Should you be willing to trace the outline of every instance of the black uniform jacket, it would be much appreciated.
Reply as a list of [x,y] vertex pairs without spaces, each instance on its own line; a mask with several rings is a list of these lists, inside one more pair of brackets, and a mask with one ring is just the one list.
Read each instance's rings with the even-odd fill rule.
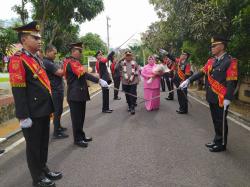
[[[218,62],[214,62],[212,70],[210,74],[213,79],[217,81],[228,89],[224,98],[225,99],[232,100],[234,95],[234,91],[236,87],[238,77],[234,77],[230,78],[228,74],[228,72],[229,66],[230,68],[229,72],[230,70],[234,75],[238,75],[238,69],[236,66],[233,70],[230,66],[233,66],[232,65],[232,57],[227,54],[225,54]],[[218,97],[216,93],[215,94],[211,88],[211,86],[208,81],[208,77],[206,76],[205,82],[206,92],[206,98],[209,103],[218,103]],[[204,71],[200,71],[192,76],[190,79],[191,82],[200,78],[205,74]],[[211,60],[217,60],[214,58],[212,59],[208,59]],[[237,72],[232,72],[232,71],[236,71]]]
[[82,102],[85,101],[90,100],[89,92],[88,90],[88,86],[86,80],[89,80],[93,82],[98,83],[99,81],[99,79],[91,74],[86,72],[82,75],[78,77],[72,70],[72,65],[75,63],[79,63],[79,60],[76,59],[72,57],[68,57],[71,59],[70,63],[67,64],[66,71],[67,89],[67,100],[70,101],[78,101]]
[[[16,62],[11,56],[9,66],[10,76],[10,80],[12,88],[12,91],[14,99],[16,112],[16,117],[20,119],[29,118],[27,117],[33,118],[37,118],[47,116],[51,114],[54,110],[51,95],[49,91],[34,74],[28,66],[21,60],[19,64],[20,69],[16,68]],[[26,55],[28,59],[29,58],[35,59],[35,61],[40,70],[43,68],[42,61],[38,56],[34,56],[27,51],[22,50],[22,54]],[[22,84],[15,84],[15,78],[12,78],[17,76],[26,78]],[[15,58],[20,58],[20,55],[16,55]],[[21,71],[22,68],[25,71]],[[45,77],[47,76],[45,72]]]
[[111,84],[112,81],[111,80],[108,70],[106,63],[100,62],[99,63],[99,72],[100,78],[108,82],[108,84]]
[[190,67],[191,69],[190,63],[186,60],[187,61],[183,62],[176,63],[176,72],[174,76],[173,80],[176,86],[178,87],[183,80],[182,80],[178,74],[178,66],[185,76],[185,79],[184,80],[188,78],[190,75]]

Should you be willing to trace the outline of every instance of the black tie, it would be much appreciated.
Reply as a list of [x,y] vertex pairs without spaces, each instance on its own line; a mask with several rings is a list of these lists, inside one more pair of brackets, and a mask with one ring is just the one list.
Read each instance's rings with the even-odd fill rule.
[[220,61],[220,60],[216,58],[215,63],[214,61],[213,67],[215,67],[219,65]]

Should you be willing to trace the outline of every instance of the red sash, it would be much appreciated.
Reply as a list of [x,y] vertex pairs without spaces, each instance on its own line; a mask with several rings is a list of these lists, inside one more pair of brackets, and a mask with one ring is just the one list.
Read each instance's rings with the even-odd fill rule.
[[208,81],[211,86],[213,92],[218,95],[219,106],[222,107],[223,107],[224,98],[226,94],[227,90],[227,88],[216,80],[212,78],[212,76],[210,74],[212,70],[213,62],[214,64],[215,60],[212,60],[212,59],[208,61],[207,66],[207,72],[206,72],[208,79]]
[[19,56],[13,56],[10,58],[9,69],[10,83],[12,87],[26,87],[26,74],[22,61]]
[[178,63],[177,72],[177,73],[180,79],[183,81],[185,80],[185,75],[180,68],[179,64]]
[[115,68],[116,62],[114,61],[111,65],[110,67],[112,75],[114,74],[115,70]]
[[98,59],[96,62],[96,69],[97,73],[100,73],[99,67],[99,63],[107,63],[108,61],[108,59],[107,58],[103,58],[99,61]]
[[21,54],[20,57],[20,58],[28,67],[32,72],[34,74],[33,76],[38,79],[41,83],[49,92],[50,93],[51,93],[51,89],[50,82],[46,73],[46,72],[34,59],[30,57],[25,54]]
[[70,64],[72,70],[75,75],[79,78],[86,72],[84,66],[82,64],[81,65],[79,61],[71,59],[72,58],[66,58],[63,63],[63,68],[65,77],[67,78],[67,74],[66,73],[67,65]]

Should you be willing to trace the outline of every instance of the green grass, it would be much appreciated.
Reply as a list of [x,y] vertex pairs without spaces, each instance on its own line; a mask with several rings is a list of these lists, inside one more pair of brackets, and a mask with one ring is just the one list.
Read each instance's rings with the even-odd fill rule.
[[0,78],[0,82],[8,82],[9,80],[9,78]]

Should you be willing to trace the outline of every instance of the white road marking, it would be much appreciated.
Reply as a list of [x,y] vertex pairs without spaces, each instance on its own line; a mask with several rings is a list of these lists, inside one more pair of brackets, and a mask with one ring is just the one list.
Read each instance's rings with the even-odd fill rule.
[[[235,119],[229,116],[227,118],[236,124],[240,126],[249,131],[250,131],[250,127],[244,124],[239,121],[238,121]],[[187,96],[189,97],[201,104],[209,108],[209,105],[192,96],[190,95]]]
[[0,138],[0,143],[6,140],[6,138]]
[[22,138],[12,144],[6,148],[4,154],[8,152],[20,144],[25,141],[24,137],[22,137]]
[[[5,148],[5,152],[4,153],[0,155],[0,158],[2,156],[16,147],[20,144],[24,142],[25,140],[23,136],[22,138],[18,140],[9,146]],[[103,91],[101,89],[100,91],[96,93],[90,97],[91,99],[96,96]],[[64,112],[63,112],[62,116],[64,116],[68,113],[69,113],[70,110],[69,109],[67,110]]]

